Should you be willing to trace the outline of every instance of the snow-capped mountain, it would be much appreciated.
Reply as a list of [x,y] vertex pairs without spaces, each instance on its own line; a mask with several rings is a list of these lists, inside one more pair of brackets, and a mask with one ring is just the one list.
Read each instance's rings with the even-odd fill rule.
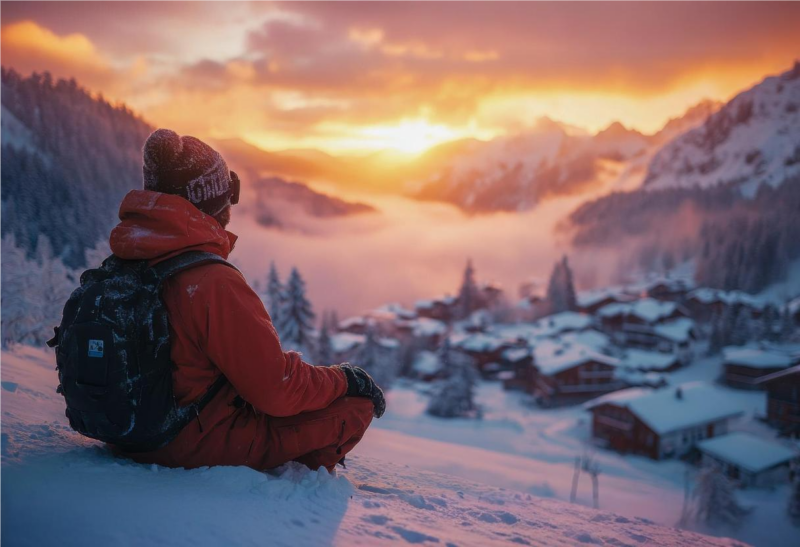
[[703,123],[719,106],[714,101],[703,101],[680,117],[670,120],[661,131],[653,135],[645,135],[615,122],[594,136],[546,118],[541,119],[532,129],[520,134],[497,138],[489,142],[471,141],[430,168],[427,178],[413,184],[416,197],[450,202],[470,212],[509,211],[529,209],[548,196],[573,194],[594,191],[628,190],[639,187],[644,179],[650,159],[670,139]]
[[800,172],[800,61],[792,69],[780,75],[769,77],[750,89],[741,93],[712,115],[700,126],[676,138],[662,148],[650,163],[644,185],[648,190],[675,187],[710,187],[718,185],[737,185],[745,196],[752,196],[762,184],[778,186],[787,178]]
[[617,162],[626,161],[643,153],[650,145],[650,138],[616,123],[594,136],[577,132],[557,122],[543,118],[531,130],[512,136],[497,138],[488,142],[472,141],[458,154],[439,166],[422,183],[418,183],[418,197],[451,202],[464,209],[473,212],[526,210],[530,208],[549,195],[577,193],[591,187],[606,172],[602,160]]

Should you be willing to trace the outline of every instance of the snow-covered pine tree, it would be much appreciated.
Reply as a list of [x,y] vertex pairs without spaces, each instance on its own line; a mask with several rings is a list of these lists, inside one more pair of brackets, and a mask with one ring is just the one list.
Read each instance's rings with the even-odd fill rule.
[[735,311],[730,335],[729,344],[738,346],[745,345],[753,337],[752,326],[752,319],[749,310],[742,306],[738,306]]
[[720,524],[737,525],[749,511],[741,506],[736,499],[733,486],[717,465],[711,464],[703,467],[698,474],[693,494],[694,502],[694,517],[696,521],[715,526]]
[[725,344],[725,337],[723,323],[724,314],[720,313],[715,313],[711,320],[711,330],[708,348],[708,355],[714,355],[720,353]]
[[443,369],[447,377],[439,382],[433,392],[426,411],[430,415],[446,418],[465,417],[476,417],[480,414],[474,400],[474,392],[477,379],[477,373],[470,358],[452,349],[446,337],[438,353],[442,363]]
[[27,258],[25,250],[17,246],[14,234],[6,234],[2,240],[2,311],[2,347],[7,347],[15,343],[22,342],[34,331],[33,327],[35,323],[35,311],[29,299],[33,291],[33,284],[38,267],[35,262]]
[[109,257],[112,253],[107,239],[103,238],[97,242],[97,243],[94,247],[85,249],[84,253],[85,263],[87,268],[96,268],[100,266],[105,259]]
[[285,349],[292,350],[308,354],[313,342],[312,337],[314,315],[311,304],[307,298],[305,284],[297,268],[292,268],[286,289],[285,298],[285,304],[281,310],[278,330],[281,337],[281,342]]
[[267,282],[266,291],[262,299],[276,329],[281,336],[280,328],[282,321],[282,314],[286,299],[285,290],[280,279],[280,277],[274,262],[271,262]]
[[474,270],[471,259],[469,259],[465,268],[461,288],[460,286],[458,297],[458,317],[462,319],[468,317],[474,311],[480,307],[479,296],[479,292],[474,277]]
[[556,313],[575,310],[577,306],[573,277],[566,255],[560,261],[555,264],[548,284],[547,295],[548,304],[550,313]]
[[370,374],[378,385],[385,391],[389,389],[396,375],[396,367],[397,361],[395,356],[390,351],[383,347],[378,339],[377,333],[373,325],[369,325],[366,330],[364,342],[357,352],[357,360],[354,364],[362,368]]
[[319,335],[317,339],[315,357],[315,364],[326,366],[329,365],[334,364],[334,355],[330,331],[330,322],[331,314],[323,311],[323,315]]

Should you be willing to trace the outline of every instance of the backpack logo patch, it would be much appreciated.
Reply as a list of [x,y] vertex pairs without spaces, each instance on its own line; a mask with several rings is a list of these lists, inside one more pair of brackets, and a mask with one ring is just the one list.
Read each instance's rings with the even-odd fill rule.
[[104,354],[104,341],[102,340],[90,339],[88,345],[88,356],[96,358],[102,358]]

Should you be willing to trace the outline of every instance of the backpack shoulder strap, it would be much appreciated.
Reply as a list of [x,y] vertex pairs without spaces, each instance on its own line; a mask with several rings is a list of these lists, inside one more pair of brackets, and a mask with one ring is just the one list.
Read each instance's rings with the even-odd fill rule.
[[201,251],[188,251],[184,253],[158,263],[150,268],[154,273],[159,284],[176,274],[189,269],[203,265],[216,263],[224,265],[238,271],[238,268],[223,258],[213,253]]

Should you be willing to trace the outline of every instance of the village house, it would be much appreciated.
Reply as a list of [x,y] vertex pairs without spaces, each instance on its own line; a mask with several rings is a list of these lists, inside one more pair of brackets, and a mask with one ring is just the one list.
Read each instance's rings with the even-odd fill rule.
[[445,296],[439,298],[427,300],[420,300],[415,303],[415,310],[418,317],[424,317],[441,321],[448,322],[454,319],[456,315],[455,310],[457,302],[457,298],[452,296]]
[[800,365],[796,365],[790,368],[762,377],[759,381],[767,391],[767,422],[780,431],[781,435],[800,438]]
[[441,343],[446,335],[448,328],[444,322],[424,317],[410,319],[397,319],[394,324],[395,337],[406,342],[415,342],[418,347],[430,350],[436,349]]
[[651,282],[646,289],[646,295],[650,298],[663,301],[669,301],[679,303],[684,301],[689,291],[693,288],[693,284],[686,279],[678,278],[662,278]]
[[593,315],[600,309],[607,305],[617,303],[621,304],[630,302],[636,299],[636,297],[626,293],[622,287],[610,287],[579,292],[576,299],[578,311],[585,314]]
[[504,350],[501,355],[501,365],[504,371],[500,374],[504,389],[509,390],[516,390],[532,392],[532,387],[535,382],[536,370],[533,366],[533,358],[531,350],[526,347],[515,347]]
[[716,317],[721,315],[728,307],[741,307],[748,310],[752,318],[757,319],[761,316],[766,306],[765,302],[757,297],[739,290],[727,291],[703,287],[693,290],[687,295],[684,305],[689,312],[692,318],[701,323],[709,323]]
[[741,488],[756,487],[770,487],[786,483],[790,477],[792,463],[800,461],[800,453],[777,443],[764,440],[748,433],[736,432],[698,442],[697,447],[702,456],[701,465],[716,465]]
[[688,311],[675,302],[661,301],[650,298],[643,298],[633,302],[625,303],[615,303],[607,305],[598,310],[597,316],[603,329],[612,332],[622,332],[630,325],[646,325],[650,326],[682,317],[688,317]]
[[723,376],[725,383],[733,387],[744,389],[763,389],[765,385],[758,382],[761,378],[786,369],[793,365],[800,363],[800,355],[794,355],[790,352],[782,351],[776,348],[744,346],[742,347],[727,347],[723,349]]
[[500,366],[503,351],[513,346],[513,344],[493,334],[485,333],[462,333],[451,334],[450,341],[453,349],[458,351],[470,357],[479,371],[485,376],[495,374],[501,369]]
[[534,347],[533,359],[534,375],[528,376],[534,378],[526,391],[532,393],[540,406],[549,407],[580,403],[603,394],[626,387],[616,376],[615,371],[619,364],[619,360],[598,352],[586,345],[574,343],[564,343],[552,340],[544,340]]
[[[334,362],[356,362],[358,357],[358,352],[363,345],[366,339],[365,335],[348,332],[341,332],[330,335],[332,353]],[[378,345],[386,352],[387,358],[399,350],[399,342],[391,338],[377,338]]]
[[681,367],[682,364],[677,354],[671,353],[667,353],[656,351],[649,351],[632,348],[626,350],[624,355],[621,359],[621,367],[632,371],[647,372],[657,372],[662,373],[674,371]]
[[695,382],[672,388],[630,388],[606,395],[588,403],[587,408],[592,412],[592,435],[596,444],[624,453],[642,454],[656,460],[687,455],[699,441],[727,433],[729,420],[743,413],[737,402],[719,389],[701,382]]

